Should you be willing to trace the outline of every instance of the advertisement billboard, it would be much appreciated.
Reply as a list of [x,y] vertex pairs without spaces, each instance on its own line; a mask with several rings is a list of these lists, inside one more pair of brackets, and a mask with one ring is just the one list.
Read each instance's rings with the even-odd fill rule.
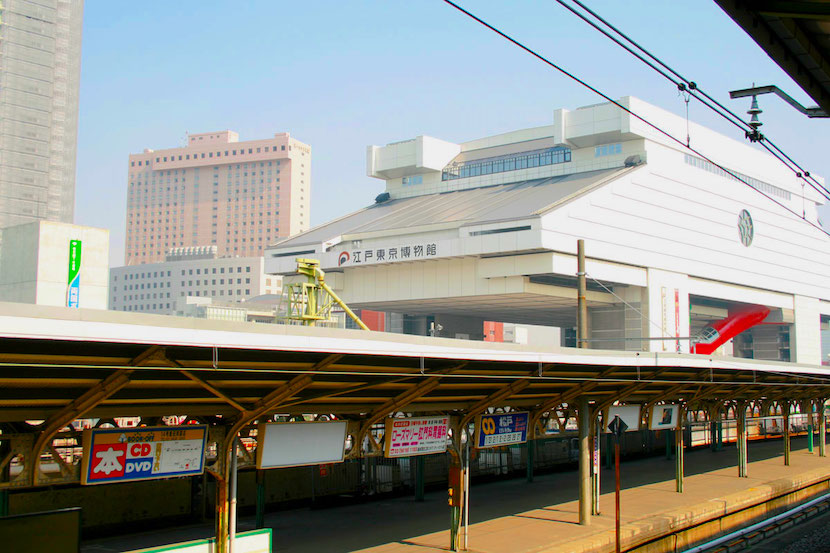
[[666,404],[664,405],[657,405],[652,407],[650,421],[650,429],[652,430],[673,429],[677,427],[678,422],[679,406],[676,404]]
[[476,423],[476,438],[475,447],[480,448],[486,448],[523,443],[527,441],[527,436],[529,416],[529,412],[518,412],[514,413],[480,415]]
[[347,421],[331,421],[329,422],[302,422],[270,423],[258,425],[256,458],[257,468],[263,469],[343,462],[347,427]]
[[628,432],[640,430],[641,405],[637,404],[631,405],[619,405],[609,407],[604,418],[604,428],[605,432],[610,432],[608,426],[617,415],[627,427],[624,431]]
[[448,439],[449,417],[445,416],[435,416],[431,417],[395,418],[385,419],[385,456],[389,458],[400,457],[438,453],[442,453],[446,451]]
[[203,425],[153,427],[88,429],[83,432],[82,484],[87,485],[145,480],[202,474],[204,470],[205,447],[207,438],[207,426]]
[[66,306],[75,308],[79,307],[80,268],[81,264],[82,244],[81,240],[70,240],[69,247],[69,252]]

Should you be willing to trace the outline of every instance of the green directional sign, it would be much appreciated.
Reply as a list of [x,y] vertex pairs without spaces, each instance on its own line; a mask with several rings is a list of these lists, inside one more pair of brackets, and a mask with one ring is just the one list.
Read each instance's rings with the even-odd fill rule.
[[68,285],[66,305],[69,307],[79,307],[79,296],[80,274],[82,247],[82,240],[70,240],[69,247],[68,280]]

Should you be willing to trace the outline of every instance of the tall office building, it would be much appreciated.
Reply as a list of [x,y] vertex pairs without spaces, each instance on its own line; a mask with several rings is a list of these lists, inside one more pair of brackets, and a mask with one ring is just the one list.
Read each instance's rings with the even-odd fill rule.
[[83,0],[3,0],[0,4],[0,228],[42,219],[72,224],[74,212],[75,171]]
[[237,132],[227,131],[188,135],[186,147],[154,151],[149,149],[129,156],[126,244],[126,265],[161,262],[170,248],[217,245],[218,257],[242,257],[261,256],[264,248],[276,240],[308,229],[311,173],[311,148],[282,132],[269,139],[239,142]]

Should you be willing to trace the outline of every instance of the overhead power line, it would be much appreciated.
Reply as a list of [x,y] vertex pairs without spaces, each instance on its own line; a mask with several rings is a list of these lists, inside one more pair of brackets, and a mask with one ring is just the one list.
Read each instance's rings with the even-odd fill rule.
[[443,0],[444,2],[515,45],[554,69],[583,86],[672,141],[692,152],[758,193],[812,227],[830,237],[830,233],[818,225],[808,220],[779,201],[753,186],[743,178],[734,172],[718,163],[696,149],[682,141],[660,127],[613,99],[608,95],[550,60],[462,7],[451,0]]
[[[621,38],[615,36],[607,30],[563,0],[557,0],[557,2],[675,85],[679,90],[688,94],[744,132],[753,132],[752,127],[739,116],[704,91],[697,83],[686,78],[614,25],[579,0],[571,1]],[[759,142],[761,146],[793,172],[797,177],[805,182],[818,192],[825,199],[830,200],[830,190],[814,177],[765,135]]]

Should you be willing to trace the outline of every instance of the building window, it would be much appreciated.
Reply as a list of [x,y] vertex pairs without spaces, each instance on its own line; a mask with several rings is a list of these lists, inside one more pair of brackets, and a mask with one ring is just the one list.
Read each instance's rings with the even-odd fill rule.
[[547,149],[469,161],[449,166],[442,171],[442,181],[478,176],[563,163],[571,161],[571,149],[564,147],[556,147]]
[[595,147],[595,157],[601,157],[605,156],[618,154],[622,153],[621,143],[615,143],[613,144],[608,144]]
[[422,176],[418,175],[419,176],[403,177],[402,180],[402,186],[408,186],[422,184],[423,180]]

